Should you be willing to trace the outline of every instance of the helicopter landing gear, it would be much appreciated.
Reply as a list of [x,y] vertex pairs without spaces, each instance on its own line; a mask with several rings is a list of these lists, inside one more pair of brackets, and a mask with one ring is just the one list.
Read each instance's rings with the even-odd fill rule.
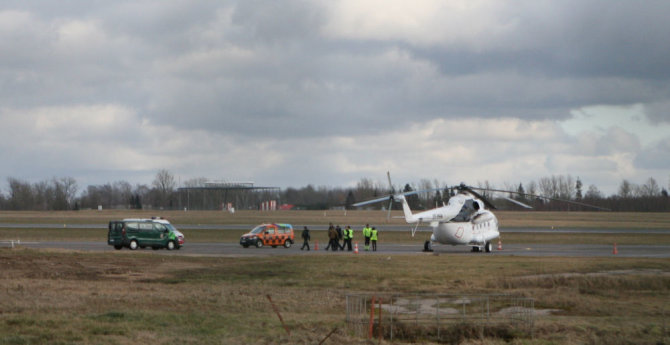
[[492,250],[492,244],[488,241],[483,245],[485,246],[473,246],[472,248],[472,252],[484,252],[490,253]]
[[424,242],[424,247],[423,251],[426,252],[433,252],[432,246],[430,241],[428,240]]

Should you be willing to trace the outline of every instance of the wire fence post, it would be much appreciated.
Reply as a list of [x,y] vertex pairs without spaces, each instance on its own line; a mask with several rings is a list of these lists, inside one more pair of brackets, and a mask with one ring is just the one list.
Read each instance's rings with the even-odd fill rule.
[[[442,329],[449,330],[453,327],[459,327],[463,324],[478,327],[482,335],[488,328],[502,325],[512,327],[532,337],[534,321],[534,300],[523,296],[502,294],[483,294],[479,295],[463,294],[424,294],[390,295],[355,294],[346,296],[347,306],[346,315],[348,327],[361,336],[371,340],[375,338],[374,328],[376,323],[379,330],[379,337],[387,337],[391,342],[399,336],[402,340],[405,336],[441,340],[443,335]],[[375,308],[379,308],[378,322],[375,319]],[[383,321],[384,315],[383,308],[388,312],[387,320]],[[388,334],[384,329],[389,328]]]

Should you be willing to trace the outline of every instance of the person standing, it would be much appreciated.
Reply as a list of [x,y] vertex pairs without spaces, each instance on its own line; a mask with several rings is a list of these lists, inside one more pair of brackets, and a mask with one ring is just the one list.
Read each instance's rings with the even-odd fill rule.
[[375,251],[377,250],[378,230],[374,227],[372,227],[371,232],[371,242],[372,250]]
[[370,242],[371,232],[372,229],[370,228],[369,224],[365,224],[367,225],[363,228],[363,234],[365,241],[364,243],[365,251],[369,251]]
[[[339,224],[336,227],[336,231],[338,235],[336,244],[337,244],[339,249],[342,250],[344,250],[344,244],[343,231]],[[342,240],[342,244],[340,246],[340,240]]]
[[350,226],[347,225],[345,229],[344,228],[344,233],[345,243],[347,247],[348,251],[352,251],[353,230]]
[[303,244],[301,248],[302,251],[306,246],[308,252],[310,249],[309,242],[311,238],[309,231],[309,229],[305,226],[303,231],[302,232],[301,236],[303,239]]
[[339,246],[337,242],[337,232],[335,228],[331,222],[328,231],[329,242],[326,248],[325,249],[326,251],[330,248],[332,247],[332,250],[335,251],[339,248]]

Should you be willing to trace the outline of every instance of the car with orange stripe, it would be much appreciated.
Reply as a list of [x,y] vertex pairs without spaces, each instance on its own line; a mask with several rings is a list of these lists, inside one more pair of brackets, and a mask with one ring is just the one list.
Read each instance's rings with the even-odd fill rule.
[[271,224],[262,224],[255,227],[248,233],[241,236],[240,243],[245,249],[252,245],[260,248],[264,246],[270,246],[274,248],[278,246],[283,246],[289,249],[294,242],[294,233],[292,225],[281,223],[273,223]]

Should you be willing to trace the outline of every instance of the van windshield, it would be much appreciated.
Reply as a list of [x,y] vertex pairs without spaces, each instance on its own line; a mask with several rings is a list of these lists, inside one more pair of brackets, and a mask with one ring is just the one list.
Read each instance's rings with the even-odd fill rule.
[[252,230],[251,231],[250,233],[253,234],[258,234],[262,232],[265,228],[265,226],[258,226]]

